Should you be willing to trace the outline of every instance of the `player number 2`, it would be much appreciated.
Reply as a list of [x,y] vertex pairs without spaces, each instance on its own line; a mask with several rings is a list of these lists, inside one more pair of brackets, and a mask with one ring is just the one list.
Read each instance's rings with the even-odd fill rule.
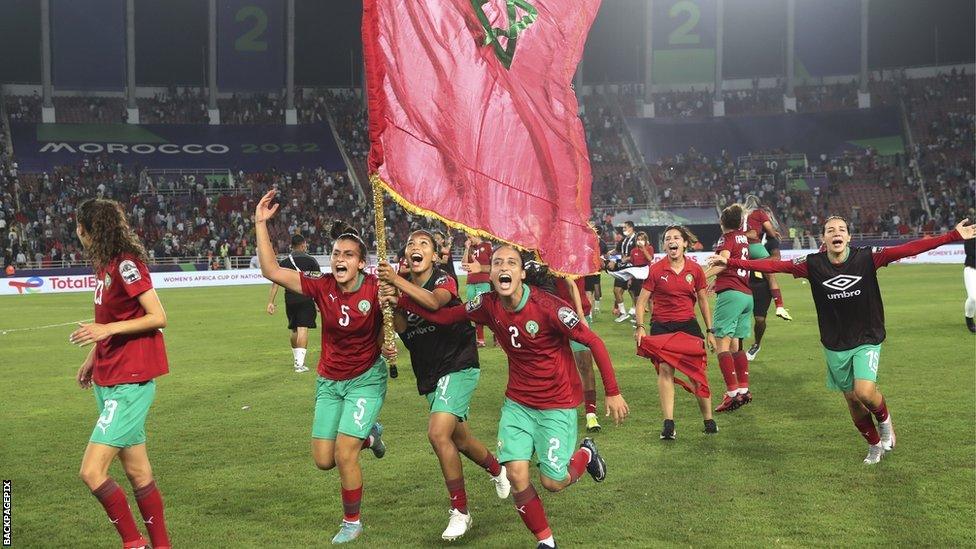
[[517,337],[519,336],[519,332],[518,328],[514,326],[510,326],[509,330],[511,334],[511,343],[512,347],[517,348],[521,348],[521,344],[517,342]]
[[344,327],[348,326],[350,322],[349,309],[349,305],[341,305],[341,316],[338,321],[339,325]]
[[103,300],[104,285],[103,281],[99,280],[96,284],[94,302],[97,305],[101,305]]
[[[749,252],[747,248],[742,248],[741,253],[741,260],[749,260]],[[737,275],[743,278],[748,277],[748,270],[744,269],[738,269],[736,272]]]
[[549,441],[550,445],[547,452],[547,457],[550,463],[555,464],[558,462],[558,456],[553,453],[560,448],[560,442],[558,438],[552,437]]

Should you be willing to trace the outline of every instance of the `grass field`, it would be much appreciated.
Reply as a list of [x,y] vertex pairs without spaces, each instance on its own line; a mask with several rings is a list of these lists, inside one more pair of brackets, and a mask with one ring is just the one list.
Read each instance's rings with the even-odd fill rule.
[[[973,338],[963,327],[961,266],[897,266],[881,271],[889,337],[881,356],[880,379],[897,427],[899,447],[876,467],[861,464],[867,447],[851,423],[841,396],[824,389],[824,365],[809,288],[782,277],[784,294],[796,320],[790,324],[772,318],[763,350],[751,368],[755,403],[732,414],[717,416],[720,434],[706,438],[693,397],[680,391],[676,408],[677,441],[659,442],[660,413],[652,367],[634,355],[631,326],[611,323],[606,297],[594,327],[608,342],[632,416],[622,427],[605,426],[596,438],[610,466],[607,481],[598,485],[586,476],[562,494],[542,494],[559,546],[719,546],[734,541],[757,546],[973,546],[976,542],[976,379]],[[292,374],[283,310],[271,318],[264,312],[267,286],[160,291],[169,318],[166,339],[172,373],[160,379],[148,425],[150,454],[165,501],[172,538],[179,547],[302,547],[327,545],[341,518],[337,473],[315,470],[309,452],[314,374]],[[73,377],[86,351],[68,345],[69,327],[0,334],[0,477],[13,480],[13,538],[15,547],[118,547],[117,537],[99,505],[77,477],[80,460],[97,415],[93,395],[78,388]],[[372,547],[429,547],[442,545],[440,534],[447,522],[448,500],[437,462],[426,438],[426,408],[405,358],[398,381],[393,379],[382,415],[389,451],[383,460],[363,454],[365,535],[357,544]],[[474,529],[454,544],[475,547],[531,547],[535,544],[508,501],[498,500],[483,470],[464,462]],[[91,294],[62,294],[0,298],[0,330],[44,325],[92,317]],[[479,438],[492,448],[507,372],[501,350],[482,351],[482,380],[472,404],[471,425]],[[721,377],[711,357],[711,385],[721,392]],[[316,330],[308,361],[314,363],[319,356]],[[118,465],[111,472],[128,489]]]

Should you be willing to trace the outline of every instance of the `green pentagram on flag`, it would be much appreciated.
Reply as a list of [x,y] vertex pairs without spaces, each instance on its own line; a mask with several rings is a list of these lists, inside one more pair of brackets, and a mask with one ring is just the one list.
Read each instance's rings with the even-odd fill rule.
[[[483,6],[492,0],[471,0],[472,5],[479,20],[485,32],[484,45],[491,45],[497,57],[506,69],[510,68],[514,56],[519,34],[525,30],[534,23],[538,16],[538,10],[526,0],[506,0],[508,29],[493,27],[484,11]],[[504,36],[507,40],[504,47],[499,39]],[[522,11],[521,17],[519,17],[518,9]]]

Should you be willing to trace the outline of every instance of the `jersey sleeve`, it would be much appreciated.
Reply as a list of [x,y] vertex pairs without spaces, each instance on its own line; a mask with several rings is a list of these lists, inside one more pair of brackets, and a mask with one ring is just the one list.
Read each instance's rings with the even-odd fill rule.
[[732,257],[728,258],[728,268],[737,269],[744,269],[766,273],[789,273],[795,278],[806,278],[808,275],[806,256],[802,256],[791,261],[775,260],[766,259],[758,260],[745,260]]
[[871,254],[876,268],[884,267],[895,261],[907,257],[913,256],[936,248],[944,244],[950,243],[962,239],[958,231],[954,229],[948,233],[937,237],[919,239],[897,246],[877,249]]
[[126,258],[119,262],[117,268],[117,274],[122,283],[123,289],[129,297],[135,297],[153,288],[149,270],[145,264],[137,259],[133,258]]
[[604,387],[606,396],[616,396],[620,394],[611,360],[606,346],[600,337],[582,322],[577,314],[569,306],[556,301],[554,305],[559,307],[553,314],[550,308],[549,322],[572,340],[587,346],[591,351],[599,370]]
[[656,276],[654,276],[649,270],[648,277],[644,281],[642,285],[642,289],[652,293],[654,292],[656,280]]
[[323,295],[327,292],[325,278],[319,273],[310,275],[300,271],[299,272],[302,294],[311,298],[316,301],[322,301]]
[[694,275],[695,281],[695,290],[699,291],[703,290],[707,288],[707,280],[704,271],[701,266],[696,263],[697,268]]
[[437,280],[435,280],[435,285],[434,289],[442,289],[447,291],[454,297],[458,296],[456,280],[446,274],[440,274]]

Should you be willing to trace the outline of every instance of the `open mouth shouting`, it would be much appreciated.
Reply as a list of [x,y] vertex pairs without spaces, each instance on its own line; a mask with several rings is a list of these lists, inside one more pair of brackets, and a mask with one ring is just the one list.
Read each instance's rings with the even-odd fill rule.
[[501,273],[498,277],[498,285],[500,290],[505,291],[510,290],[513,286],[513,278],[510,273],[504,272],[506,273]]
[[414,266],[420,266],[423,260],[423,256],[420,252],[415,252],[409,255],[410,262]]
[[335,272],[336,270],[335,274],[341,277],[344,277],[348,272],[348,267],[344,264],[338,264],[340,265],[336,265]]

